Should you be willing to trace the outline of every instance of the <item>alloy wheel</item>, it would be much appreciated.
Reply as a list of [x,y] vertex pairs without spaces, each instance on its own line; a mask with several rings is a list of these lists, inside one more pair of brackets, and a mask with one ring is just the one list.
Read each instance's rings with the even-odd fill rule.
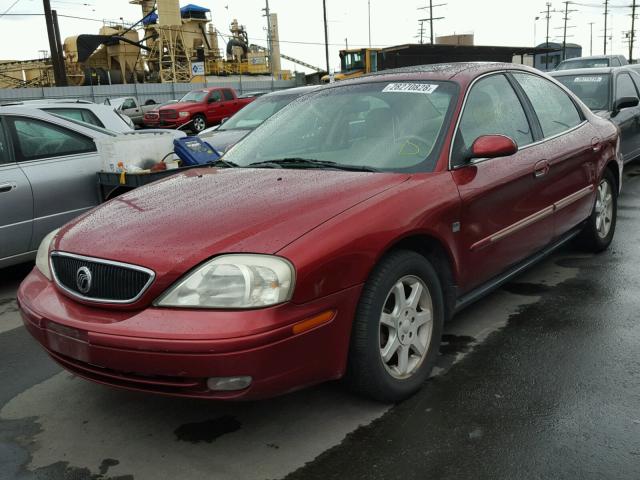
[[600,183],[597,190],[597,195],[595,209],[596,214],[595,223],[597,233],[600,238],[606,238],[611,228],[613,216],[613,197],[610,184],[605,178]]
[[380,316],[379,327],[379,339],[380,355],[387,372],[396,379],[404,379],[409,377],[417,371],[427,355],[433,331],[433,304],[429,290],[424,282],[417,276],[409,275],[401,278],[395,283],[388,294]]

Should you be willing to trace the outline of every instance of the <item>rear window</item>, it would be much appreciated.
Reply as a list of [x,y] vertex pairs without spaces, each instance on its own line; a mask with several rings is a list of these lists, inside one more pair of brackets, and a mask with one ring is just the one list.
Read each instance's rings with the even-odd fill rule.
[[610,102],[610,74],[604,74],[598,75],[595,74],[591,75],[571,75],[555,76],[556,79],[570,90],[583,102],[592,110],[608,110]]
[[587,59],[573,60],[560,63],[556,69],[557,70],[565,70],[581,68],[591,68],[608,67],[610,66],[609,59],[605,58],[599,59]]

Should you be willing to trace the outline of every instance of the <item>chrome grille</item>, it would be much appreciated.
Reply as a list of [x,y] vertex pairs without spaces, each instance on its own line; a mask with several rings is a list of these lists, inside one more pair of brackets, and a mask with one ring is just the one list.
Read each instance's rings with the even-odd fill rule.
[[178,118],[178,112],[175,110],[160,110],[160,117],[163,118],[173,119]]
[[[146,268],[107,260],[99,259],[61,252],[51,252],[51,259],[52,273],[57,284],[65,291],[76,297],[91,301],[110,303],[131,303],[138,299],[151,284],[155,276],[154,272]],[[88,285],[78,281],[81,270],[85,276],[88,269],[90,278]]]

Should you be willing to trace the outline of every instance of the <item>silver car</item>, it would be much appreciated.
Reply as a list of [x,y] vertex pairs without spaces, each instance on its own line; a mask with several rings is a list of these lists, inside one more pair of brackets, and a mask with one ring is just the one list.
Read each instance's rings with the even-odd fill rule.
[[48,113],[38,109],[21,106],[2,106],[0,110],[0,268],[34,259],[39,244],[45,235],[98,204],[96,173],[102,165],[98,149],[94,140],[107,137],[118,137],[117,133],[92,125]]

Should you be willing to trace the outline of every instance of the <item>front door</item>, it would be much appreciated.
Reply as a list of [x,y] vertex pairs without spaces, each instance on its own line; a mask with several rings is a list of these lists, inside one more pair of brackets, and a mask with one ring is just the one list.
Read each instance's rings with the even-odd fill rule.
[[[451,157],[453,178],[458,188],[462,204],[460,220],[460,240],[461,264],[467,266],[459,282],[463,293],[489,280],[539,250],[551,240],[553,233],[552,202],[545,192],[548,179],[535,173],[545,166],[543,152],[533,143],[535,138],[531,115],[527,115],[519,97],[505,74],[499,73],[480,78],[469,92],[455,137]],[[491,159],[471,159],[469,153],[475,138],[489,134],[499,134],[508,136],[518,144],[519,150],[515,155]]]
[[[637,157],[640,153],[640,105],[637,106],[625,108],[612,114],[614,122],[619,125],[621,131],[620,140],[620,147],[625,163]],[[639,95],[629,73],[621,72],[615,77],[614,88],[614,100],[626,97],[638,97]]]
[[100,170],[101,164],[94,140],[80,133],[52,123],[30,117],[17,115],[9,118],[8,128],[11,133],[17,161],[32,187],[33,193],[33,233],[31,241],[31,248],[36,249],[43,237],[51,231],[98,204],[96,181],[96,172]]
[[33,214],[33,201],[31,187],[27,178],[14,159],[4,129],[5,120],[0,117],[0,268],[8,260],[31,251],[31,245]]

